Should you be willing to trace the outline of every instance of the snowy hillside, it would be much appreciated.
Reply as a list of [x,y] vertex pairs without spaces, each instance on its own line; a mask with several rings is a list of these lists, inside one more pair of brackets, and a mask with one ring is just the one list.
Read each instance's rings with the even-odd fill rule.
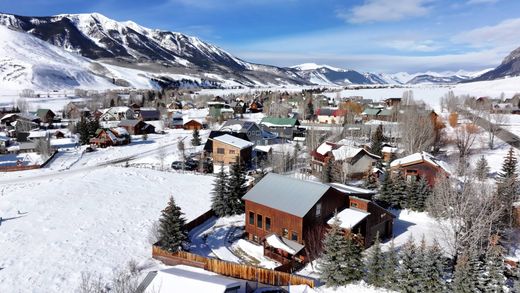
[[81,86],[87,88],[99,86],[107,87],[111,86],[109,81],[101,77],[94,74],[91,70],[92,62],[78,55],[72,54],[38,39],[27,34],[14,31],[0,25],[0,86],[3,88],[21,88],[32,87],[50,89],[57,89],[77,87]]

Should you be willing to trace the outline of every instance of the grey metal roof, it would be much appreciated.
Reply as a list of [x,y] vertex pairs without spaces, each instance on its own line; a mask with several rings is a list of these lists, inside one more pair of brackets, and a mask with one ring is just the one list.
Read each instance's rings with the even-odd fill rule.
[[122,120],[118,125],[118,126],[125,127],[135,127],[139,122],[140,124],[140,120]]
[[280,175],[273,173],[269,173],[248,192],[244,195],[243,200],[247,200],[288,213],[300,217],[305,216],[308,212],[321,198],[331,187],[322,183],[300,180]]

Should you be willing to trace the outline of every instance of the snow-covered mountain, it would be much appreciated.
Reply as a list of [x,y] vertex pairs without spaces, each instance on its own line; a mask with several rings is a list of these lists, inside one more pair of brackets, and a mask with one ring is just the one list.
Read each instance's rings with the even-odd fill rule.
[[111,83],[106,78],[102,77],[103,72],[101,67],[97,67],[93,62],[86,58],[67,52],[62,49],[47,43],[30,35],[23,33],[14,31],[0,25],[0,84],[2,88],[43,88],[48,89],[77,87],[82,86],[86,88],[100,85],[104,87],[110,87]]
[[118,22],[97,13],[92,14],[66,14],[47,17],[29,17],[6,14],[0,14],[0,24],[16,30],[23,31],[51,44],[68,51],[96,61],[157,73],[161,72],[206,78],[213,76],[218,81],[224,80],[249,86],[260,85],[309,84],[292,70],[273,66],[254,64],[242,60],[213,45],[207,43],[197,38],[174,32],[145,28],[131,21],[123,22]]
[[471,81],[480,81],[500,79],[505,77],[509,77],[520,76],[520,47],[512,51],[508,56],[507,55],[499,66],[480,75]]
[[337,85],[362,84],[374,84],[379,82],[370,79],[370,78],[359,72],[354,70],[337,68],[329,65],[320,65],[313,63],[306,63],[290,67],[293,69],[297,70],[299,75],[308,81],[315,84],[322,85]]

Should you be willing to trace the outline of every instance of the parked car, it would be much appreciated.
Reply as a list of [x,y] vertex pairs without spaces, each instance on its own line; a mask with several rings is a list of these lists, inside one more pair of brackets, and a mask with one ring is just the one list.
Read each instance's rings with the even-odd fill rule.
[[181,170],[192,171],[196,170],[198,166],[198,162],[192,160],[188,160],[184,162],[180,161],[173,161],[171,165],[172,169],[177,170]]

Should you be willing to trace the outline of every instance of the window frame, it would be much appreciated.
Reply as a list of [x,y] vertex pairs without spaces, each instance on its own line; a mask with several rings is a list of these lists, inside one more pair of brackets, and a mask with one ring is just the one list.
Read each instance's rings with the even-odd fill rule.
[[291,240],[294,241],[298,241],[298,233],[296,231],[292,231],[291,236]]
[[217,154],[225,155],[225,148],[218,148],[217,146]]
[[256,221],[256,227],[260,229],[263,229],[263,216],[261,214],[257,214]]
[[315,207],[316,211],[315,214],[316,218],[317,218],[321,217],[322,203],[320,202],[319,201],[316,205],[316,209]]
[[[256,216],[254,212],[250,211],[249,212],[249,222],[248,220],[249,225],[253,225],[254,227],[255,223],[255,216]],[[254,221],[251,221],[252,220]]]
[[265,219],[265,230],[267,231],[271,231],[271,218],[269,217],[264,217]]

